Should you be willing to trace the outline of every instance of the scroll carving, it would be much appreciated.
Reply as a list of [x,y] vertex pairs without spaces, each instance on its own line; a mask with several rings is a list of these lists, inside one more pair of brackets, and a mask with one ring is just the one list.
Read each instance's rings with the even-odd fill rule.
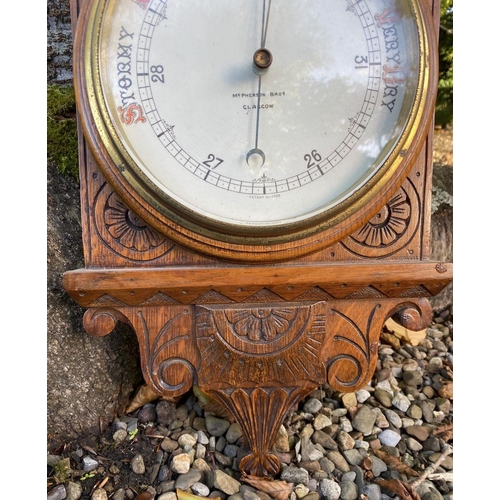
[[327,382],[333,389],[343,392],[354,392],[365,386],[373,375],[376,365],[379,339],[383,326],[388,318],[392,316],[404,326],[412,330],[421,330],[430,324],[432,317],[432,308],[426,298],[415,298],[411,300],[396,299],[388,300],[339,301],[330,303],[328,319],[327,341],[322,352],[323,358],[327,367]]
[[118,310],[110,308],[90,308],[85,311],[83,319],[83,326],[86,332],[93,336],[97,336],[101,337],[109,334],[114,330],[119,320],[128,324],[128,321]]
[[413,331],[418,331],[424,329],[431,323],[433,314],[431,305],[428,300],[424,299],[405,304],[405,303],[399,305],[397,311],[393,316],[394,320],[406,328]]
[[366,374],[372,371],[376,357],[380,332],[380,321],[376,321],[376,316],[381,308],[381,304],[375,304],[368,313],[367,318],[351,314],[350,316],[334,308],[329,311],[335,326],[331,339],[333,355],[328,359],[328,370],[327,377],[329,385],[336,390],[344,392],[351,392],[363,386],[366,380]]
[[188,391],[196,380],[196,368],[200,362],[199,356],[193,342],[191,327],[192,320],[189,308],[181,307],[169,307],[162,316],[164,321],[158,322],[156,317],[150,314],[150,309],[138,310],[135,316],[136,330],[137,334],[140,338],[141,352],[141,359],[143,366],[143,372],[149,376],[153,387],[159,394],[167,394],[173,397],[180,395]]
[[193,328],[192,307],[170,305],[163,307],[154,306],[135,308],[130,307],[116,308],[89,309],[85,314],[84,321],[85,328],[90,334],[103,336],[111,332],[119,320],[131,326],[134,330],[138,339],[141,357],[141,363],[143,375],[148,385],[159,394],[173,397],[178,396],[188,391],[197,380],[197,373],[201,360],[193,338]]

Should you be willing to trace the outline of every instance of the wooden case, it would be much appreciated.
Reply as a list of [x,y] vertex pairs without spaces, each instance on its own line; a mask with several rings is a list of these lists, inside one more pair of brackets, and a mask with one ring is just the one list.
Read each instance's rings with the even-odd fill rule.
[[[279,428],[287,413],[312,390],[325,383],[342,392],[358,391],[369,382],[375,369],[380,331],[390,316],[409,329],[421,330],[431,322],[432,312],[428,299],[441,291],[452,280],[452,264],[430,261],[430,231],[433,131],[430,125],[408,175],[367,209],[362,224],[353,223],[344,228],[345,237],[325,248],[320,244],[306,255],[270,263],[264,258],[239,263],[222,252],[218,259],[172,241],[145,222],[112,188],[95,159],[97,153],[79,130],[81,198],[85,268],[66,272],[63,278],[65,288],[77,303],[85,308],[84,325],[88,334],[101,336],[110,334],[119,320],[133,327],[138,339],[144,379],[157,393],[166,396],[179,396],[195,384],[226,407],[240,424],[250,453],[240,462],[241,471],[256,475],[273,475],[279,472],[280,463],[271,450]],[[437,34],[439,20],[439,1],[423,0],[429,4]],[[80,7],[85,0],[71,0],[74,34]],[[76,54],[75,71],[80,63]]]

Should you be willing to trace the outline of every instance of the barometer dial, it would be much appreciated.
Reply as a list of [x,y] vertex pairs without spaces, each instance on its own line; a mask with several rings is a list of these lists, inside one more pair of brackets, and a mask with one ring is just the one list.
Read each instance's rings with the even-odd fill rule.
[[113,188],[156,228],[183,243],[193,241],[216,248],[271,245],[302,246],[308,237],[332,242],[346,228],[337,230],[345,221],[368,209],[376,194],[403,180],[409,168],[408,151],[420,145],[431,118],[424,112],[433,98],[428,59],[429,28],[418,1],[412,0],[210,0],[94,0],[84,20],[81,55],[83,67],[81,110],[86,117],[87,133],[96,149],[107,151],[97,156]]

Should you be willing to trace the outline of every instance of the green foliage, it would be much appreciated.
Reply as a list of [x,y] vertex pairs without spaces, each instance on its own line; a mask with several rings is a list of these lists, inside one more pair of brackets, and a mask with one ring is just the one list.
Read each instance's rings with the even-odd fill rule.
[[440,24],[439,41],[439,76],[435,118],[437,125],[445,126],[453,123],[453,0],[441,0]]
[[80,477],[80,481],[84,481],[93,477],[97,474],[95,473],[91,472],[93,473],[87,473],[84,475]]
[[71,471],[70,464],[70,458],[66,458],[61,460],[54,465],[54,476],[53,478],[57,484],[64,483],[70,476]]
[[61,172],[67,173],[78,179],[78,142],[76,118],[76,109],[74,89],[72,86],[65,87],[55,84],[47,86],[47,159],[57,165]]

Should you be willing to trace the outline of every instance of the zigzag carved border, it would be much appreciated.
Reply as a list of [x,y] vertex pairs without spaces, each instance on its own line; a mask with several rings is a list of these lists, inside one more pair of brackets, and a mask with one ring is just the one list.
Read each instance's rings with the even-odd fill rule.
[[185,297],[181,294],[169,295],[161,290],[138,302],[133,297],[128,301],[124,301],[123,297],[117,298],[109,294],[103,294],[89,303],[87,307],[148,306],[154,305],[158,306],[178,304],[186,305],[193,304],[220,304],[241,303],[284,302],[299,301],[303,302],[337,300],[407,297],[429,298],[434,295],[426,287],[422,286],[383,290],[373,285],[356,288],[351,285],[346,289],[328,291],[323,288],[315,286],[295,296],[288,295],[285,297],[268,288],[263,288],[247,297],[230,297],[216,290],[210,290],[195,296]]

